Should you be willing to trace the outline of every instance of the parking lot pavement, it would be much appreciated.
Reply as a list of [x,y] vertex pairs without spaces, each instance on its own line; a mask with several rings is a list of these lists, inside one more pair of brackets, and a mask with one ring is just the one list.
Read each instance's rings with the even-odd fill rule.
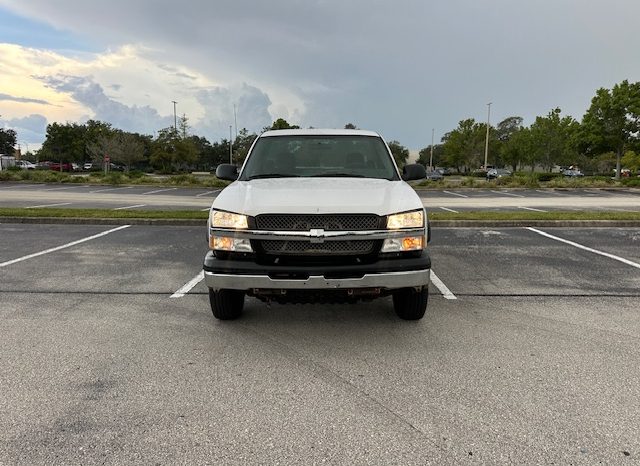
[[[248,298],[244,318],[233,322],[214,321],[202,282],[181,298],[169,297],[197,274],[206,248],[202,228],[133,226],[110,232],[111,226],[46,225],[46,241],[42,242],[42,225],[1,225],[0,262],[4,263],[95,236],[81,243],[0,267],[0,464],[75,463],[341,463],[375,464],[546,463],[634,463],[640,455],[640,367],[638,361],[640,270],[615,259],[524,229],[437,229],[430,247],[436,274],[458,299],[447,299],[433,286],[426,317],[417,323],[397,320],[389,298],[356,305],[269,305]],[[539,230],[606,254],[637,261],[637,229],[557,229]]]
[[[117,186],[37,184],[0,183],[0,207],[47,207],[164,210],[206,210],[221,189],[207,188],[133,186]],[[606,210],[640,212],[640,190],[636,189],[524,189],[461,189],[421,190],[417,191],[426,207],[435,211],[445,211],[510,210],[550,211],[559,210]]]

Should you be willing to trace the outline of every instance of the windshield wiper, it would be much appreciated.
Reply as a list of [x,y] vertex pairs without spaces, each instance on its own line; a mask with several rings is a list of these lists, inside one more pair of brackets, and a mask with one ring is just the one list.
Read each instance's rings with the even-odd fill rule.
[[326,172],[328,173],[323,173],[312,175],[314,177],[347,177],[362,178],[366,178],[366,176],[357,174],[350,173],[332,172]]
[[300,175],[291,174],[273,173],[269,173],[267,174],[259,174],[253,175],[248,177],[247,180],[259,179],[272,178],[282,178],[295,177],[299,177]]

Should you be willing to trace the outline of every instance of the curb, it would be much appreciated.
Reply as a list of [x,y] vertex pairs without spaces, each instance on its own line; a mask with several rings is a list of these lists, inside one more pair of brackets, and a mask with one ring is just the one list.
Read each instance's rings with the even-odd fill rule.
[[[430,220],[431,227],[460,228],[480,228],[493,227],[497,228],[546,227],[640,227],[640,220]],[[0,217],[0,224],[68,224],[91,225],[126,225],[169,226],[196,226],[205,227],[207,219],[151,219],[129,218],[86,218],[64,217]]]

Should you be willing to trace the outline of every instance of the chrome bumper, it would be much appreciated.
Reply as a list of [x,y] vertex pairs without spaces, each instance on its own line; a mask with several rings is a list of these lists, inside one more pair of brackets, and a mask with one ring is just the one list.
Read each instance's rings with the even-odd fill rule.
[[311,276],[306,279],[273,279],[266,275],[240,275],[222,274],[205,271],[205,282],[208,287],[216,290],[221,289],[247,290],[254,289],[306,289],[310,290],[333,289],[368,288],[398,289],[402,288],[427,286],[430,281],[430,269],[422,270],[366,274],[360,278],[329,279],[322,276]]

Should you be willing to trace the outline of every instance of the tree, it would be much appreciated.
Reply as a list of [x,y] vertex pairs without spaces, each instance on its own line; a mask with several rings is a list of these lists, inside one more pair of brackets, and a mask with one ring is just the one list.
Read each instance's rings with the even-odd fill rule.
[[254,132],[250,134],[246,128],[242,128],[239,133],[233,144],[233,150],[234,158],[238,164],[242,163],[248,154],[250,148],[257,136]]
[[526,159],[527,154],[530,150],[530,134],[524,130],[522,123],[524,118],[517,116],[511,116],[501,121],[497,126],[495,132],[495,136],[498,142],[498,153],[502,163],[510,165],[515,173],[519,164]]
[[543,166],[549,171],[556,165],[569,165],[575,162],[578,155],[577,146],[577,136],[580,126],[578,122],[569,116],[560,118],[561,110],[557,108],[550,111],[546,117],[542,117],[538,116],[530,128],[530,142],[531,158],[530,162],[532,166],[536,163]]
[[152,144],[150,161],[153,167],[162,171],[167,172],[171,170],[173,162],[175,158],[176,147],[178,138],[176,129],[173,127],[168,127],[158,131],[158,135]]
[[124,165],[127,172],[130,170],[131,166],[137,162],[144,160],[145,152],[145,145],[140,139],[139,135],[118,131],[110,135],[105,134],[98,137],[97,141],[88,145],[88,152],[92,155],[92,159],[99,164],[103,161],[105,156],[109,156],[111,162]]
[[626,150],[637,144],[640,138],[640,82],[630,83],[626,80],[616,85],[610,90],[603,88],[597,90],[590,107],[585,114],[582,121],[582,128],[580,136],[583,147],[588,154],[595,155],[610,151],[616,154],[616,178],[620,178],[621,159]]
[[351,130],[359,129],[353,123],[347,123],[344,127],[344,129],[353,129]]
[[263,131],[273,130],[294,129],[299,129],[300,127],[296,125],[290,125],[286,120],[282,118],[278,118],[278,119],[274,121],[271,127],[267,127],[263,128]]
[[523,129],[522,124],[524,118],[517,116],[512,116],[507,118],[506,118],[499,123],[498,124],[495,130],[495,134],[497,139],[502,142],[506,142],[510,140],[516,133]]
[[[443,144],[434,144],[433,149],[433,166],[441,166],[444,161],[444,148]],[[419,157],[417,162],[422,164],[428,167],[431,159],[431,145],[419,150]]]
[[158,169],[165,172],[175,170],[185,169],[197,163],[199,154],[198,147],[194,141],[189,138],[180,138],[177,131],[173,126],[159,130],[157,138],[152,142],[150,162],[153,166]]
[[17,142],[17,135],[15,130],[11,129],[6,129],[0,128],[0,154],[13,155],[15,146]]
[[85,159],[85,140],[86,126],[73,123],[60,124],[55,122],[46,126],[46,138],[39,153],[39,158],[41,159],[65,162],[75,162],[82,163]]
[[621,161],[625,168],[627,168],[634,172],[640,171],[640,154],[633,151],[627,151],[622,158]]
[[[480,123],[476,123],[474,119],[467,119],[459,122],[458,127],[443,137],[444,158],[446,163],[450,166],[456,167],[460,172],[462,167],[468,168],[469,167],[478,167],[484,164],[484,154],[486,131],[486,124]],[[491,132],[492,138],[495,138],[495,132]],[[490,148],[490,153],[495,154],[495,151]]]
[[389,148],[394,158],[397,165],[400,169],[405,165],[406,161],[409,156],[409,150],[405,146],[401,145],[398,141],[395,140],[388,143]]
[[500,147],[500,157],[504,163],[510,165],[513,171],[515,172],[520,164],[527,162],[530,162],[529,157],[534,151],[532,144],[531,131],[527,128],[522,128],[518,131],[513,133]]

